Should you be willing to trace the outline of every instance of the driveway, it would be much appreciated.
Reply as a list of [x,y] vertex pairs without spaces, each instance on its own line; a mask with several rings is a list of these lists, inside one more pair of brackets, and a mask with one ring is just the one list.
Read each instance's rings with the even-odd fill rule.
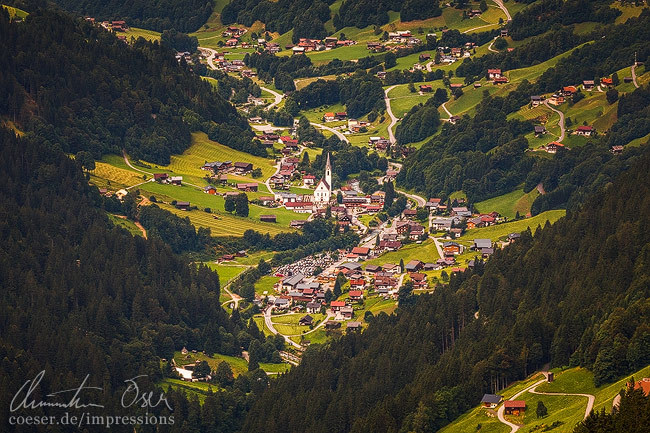
[[385,101],[387,113],[391,119],[391,123],[389,124],[388,129],[389,140],[391,144],[395,142],[395,137],[392,128],[394,127],[398,120],[391,110],[390,101],[388,94],[392,89],[396,87],[395,85],[388,87],[385,91]]

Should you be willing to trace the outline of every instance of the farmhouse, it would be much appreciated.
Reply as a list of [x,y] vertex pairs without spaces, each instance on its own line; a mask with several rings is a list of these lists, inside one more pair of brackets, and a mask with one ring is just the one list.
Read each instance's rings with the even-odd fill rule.
[[539,106],[542,102],[543,101],[541,96],[535,95],[530,97],[532,107],[536,107]]
[[169,177],[167,173],[155,173],[153,177],[155,182],[163,182],[167,181]]
[[536,125],[535,127],[534,125],[534,130],[535,136],[539,137],[540,136],[546,134],[546,132],[547,132],[545,127],[540,125]]
[[502,77],[502,73],[501,69],[488,69],[487,74],[489,79],[493,79],[500,78]]
[[215,195],[217,190],[216,189],[214,186],[210,185],[203,187],[204,192],[213,195]]
[[526,405],[525,401],[521,400],[512,400],[504,402],[504,409],[506,415],[513,415],[518,416],[526,410]]
[[254,182],[250,183],[238,183],[237,185],[237,189],[241,191],[250,192],[257,192],[258,190],[258,184]]
[[433,89],[431,85],[420,85],[419,88],[420,92],[425,93],[429,93],[433,91]]
[[184,210],[189,210],[190,208],[190,202],[182,201],[178,201],[175,206],[177,209]]
[[563,144],[555,141],[550,143],[546,146],[546,152],[550,154],[555,154],[559,148],[563,148],[564,146]]
[[346,327],[347,330],[350,331],[357,331],[361,330],[361,322],[355,321],[349,321],[351,322],[347,322]]
[[240,174],[245,174],[249,172],[253,169],[253,165],[252,163],[242,162],[235,162],[234,165],[235,171]]
[[575,134],[577,135],[586,136],[590,136],[594,133],[595,129],[591,126],[579,126],[576,130]]
[[306,304],[306,309],[308,313],[316,314],[320,312],[321,308],[321,304],[317,302],[310,302]]
[[183,177],[181,176],[172,176],[170,179],[170,183],[174,185],[180,186],[182,183]]
[[297,285],[303,281],[304,277],[304,275],[300,273],[296,273],[296,274],[290,277],[286,277],[282,282],[282,288],[285,290],[291,290],[295,289]]
[[589,91],[593,90],[593,89],[595,85],[595,81],[593,80],[584,80],[583,82],[583,86],[584,90]]
[[444,252],[445,256],[451,256],[461,254],[462,250],[462,249],[461,245],[455,242],[445,242],[443,245]]
[[424,263],[418,260],[411,260],[406,264],[405,268],[407,272],[415,272],[422,269],[424,264]]
[[481,401],[483,407],[488,408],[494,408],[501,402],[502,398],[502,396],[493,394],[484,394],[484,395]]
[[309,326],[313,325],[313,321],[314,321],[313,317],[307,314],[300,319],[299,320],[299,325],[302,326]]

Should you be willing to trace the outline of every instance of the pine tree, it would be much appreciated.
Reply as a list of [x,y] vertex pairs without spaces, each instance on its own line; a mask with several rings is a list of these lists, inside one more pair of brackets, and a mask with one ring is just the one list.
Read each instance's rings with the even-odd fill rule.
[[231,213],[234,211],[235,211],[235,202],[232,196],[228,196],[225,198],[224,209],[225,211]]
[[543,402],[543,401],[539,400],[537,405],[536,412],[537,418],[542,418],[548,415],[548,411],[546,407]]
[[235,201],[235,211],[237,216],[247,217],[249,214],[249,209],[248,198],[245,193],[240,193],[242,194],[237,195]]

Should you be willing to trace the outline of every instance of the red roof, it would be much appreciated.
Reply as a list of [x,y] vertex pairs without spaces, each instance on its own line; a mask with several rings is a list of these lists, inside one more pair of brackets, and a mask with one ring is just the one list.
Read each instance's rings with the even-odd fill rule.
[[593,131],[593,127],[591,126],[580,126],[576,129],[579,131]]
[[355,291],[350,291],[349,294],[350,297],[361,297],[363,292],[358,290],[353,290]]
[[577,92],[577,88],[574,86],[565,86],[567,87],[563,87],[563,91],[566,92],[571,93],[575,93]]
[[513,401],[508,401],[504,402],[504,407],[507,408],[523,408],[527,407],[525,401],[521,400],[511,400]]
[[369,254],[370,250],[370,248],[366,247],[354,247],[351,252],[352,253],[354,254],[365,255]]
[[491,74],[501,74],[501,69],[488,69],[488,73]]
[[365,285],[365,281],[362,279],[354,279],[356,280],[351,280],[350,283],[351,286],[363,286]]
[[343,301],[332,301],[330,305],[333,307],[343,307],[345,306],[345,302]]
[[643,378],[642,380],[635,383],[634,388],[635,389],[641,389],[646,396],[650,395],[650,378]]
[[313,203],[309,202],[286,202],[285,205],[285,207],[289,208],[294,207],[308,207],[313,206]]
[[422,273],[412,273],[411,272],[410,277],[413,281],[423,281],[426,277],[426,275]]

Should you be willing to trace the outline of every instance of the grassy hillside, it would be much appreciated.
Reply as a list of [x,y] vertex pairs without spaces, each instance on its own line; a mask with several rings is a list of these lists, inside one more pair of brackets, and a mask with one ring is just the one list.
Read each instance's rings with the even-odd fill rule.
[[[576,396],[560,396],[538,395],[527,392],[516,398],[525,400],[528,408],[523,418],[523,432],[536,431],[545,427],[537,427],[543,425],[548,426],[556,422],[562,423],[551,431],[561,433],[571,433],[575,425],[583,419],[588,398]],[[555,374],[555,379],[553,383],[545,383],[535,389],[540,392],[567,393],[581,393],[595,395],[594,410],[611,410],[613,399],[620,392],[631,377],[637,379],[650,376],[650,367],[646,367],[612,384],[602,386],[597,388],[593,384],[593,373],[583,368],[559,369],[552,370]],[[441,433],[473,433],[477,431],[484,433],[504,433],[509,432],[510,428],[501,423],[495,418],[487,416],[485,409],[478,407],[466,413],[451,424],[440,430]],[[541,379],[542,375],[536,374],[523,381],[518,382],[499,392],[506,400],[510,397]],[[537,418],[535,412],[539,400],[548,408],[548,415],[541,419]]]
[[513,219],[518,211],[521,216],[525,216],[530,213],[530,208],[534,200],[539,194],[536,188],[528,193],[524,193],[522,189],[518,189],[509,193],[480,202],[475,204],[475,209],[480,212],[488,213],[494,211],[496,211],[502,215]]

